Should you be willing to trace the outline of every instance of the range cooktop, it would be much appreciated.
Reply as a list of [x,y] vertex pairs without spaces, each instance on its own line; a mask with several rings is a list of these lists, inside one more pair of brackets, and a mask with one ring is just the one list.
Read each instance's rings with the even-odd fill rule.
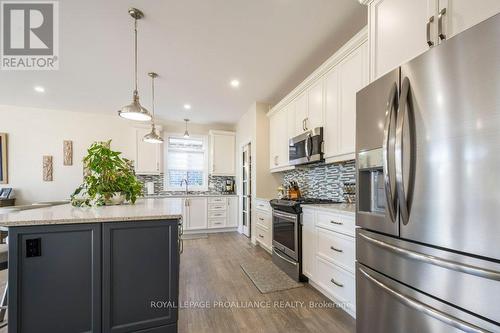
[[328,204],[343,203],[340,201],[330,199],[310,198],[299,198],[297,199],[274,199],[270,201],[271,206],[275,208],[284,207],[288,207],[299,206],[303,204]]

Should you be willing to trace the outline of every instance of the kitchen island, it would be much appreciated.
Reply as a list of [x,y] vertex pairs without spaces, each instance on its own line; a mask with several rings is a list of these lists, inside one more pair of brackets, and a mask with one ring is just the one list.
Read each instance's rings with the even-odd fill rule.
[[8,309],[9,332],[176,332],[179,277],[179,254],[182,247],[180,236],[182,229],[182,207],[179,200],[161,199],[141,199],[134,205],[82,208],[64,205],[0,214],[0,227],[9,230],[9,275]]

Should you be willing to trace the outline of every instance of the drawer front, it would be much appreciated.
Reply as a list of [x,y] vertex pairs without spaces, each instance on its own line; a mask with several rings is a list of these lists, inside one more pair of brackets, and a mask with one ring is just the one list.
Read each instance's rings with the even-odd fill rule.
[[257,199],[255,201],[255,209],[258,210],[271,213],[272,210],[270,205],[268,201],[267,200]]
[[222,197],[209,197],[208,199],[208,203],[211,204],[213,203],[224,204],[225,206],[226,202],[226,198]]
[[[431,297],[374,271],[369,268],[358,263],[356,271],[357,301],[359,305],[356,314],[358,333],[379,333],[394,332],[417,333],[452,333],[475,332],[499,332],[499,326],[455,307],[450,303],[445,303],[436,298]],[[443,288],[455,291],[460,290],[451,285],[444,279],[442,283]],[[436,280],[425,280],[434,284],[441,284]],[[457,324],[462,325],[463,329],[458,328]]]
[[410,287],[443,300],[495,322],[500,322],[500,303],[497,298],[500,293],[500,264],[493,261],[481,259],[402,240],[361,229],[357,229],[356,250],[357,261]]
[[208,213],[208,217],[211,218],[225,218],[226,216],[226,211],[209,211]]
[[316,283],[339,302],[343,303],[342,305],[355,311],[355,301],[356,297],[355,286],[355,276],[338,266],[334,265],[319,257],[316,257],[317,263],[316,269],[317,269]]
[[354,216],[348,216],[340,214],[328,213],[330,212],[317,211],[317,226],[334,231],[355,237],[355,220]]
[[256,239],[260,242],[262,243],[269,248],[271,248],[271,233],[269,229],[267,230],[262,227],[258,225],[256,227]]
[[316,227],[316,234],[317,254],[324,259],[328,260],[337,265],[353,273],[355,269],[355,239],[351,237],[324,229],[320,227]]
[[224,210],[225,212],[227,205],[223,203],[222,203],[212,203],[208,204],[208,210],[213,211],[217,211]]
[[261,225],[269,229],[271,228],[271,219],[272,219],[270,214],[261,212],[260,211],[256,211],[255,213],[256,219],[256,223],[259,225]]
[[226,226],[226,220],[223,218],[214,218],[208,220],[208,228],[222,228]]

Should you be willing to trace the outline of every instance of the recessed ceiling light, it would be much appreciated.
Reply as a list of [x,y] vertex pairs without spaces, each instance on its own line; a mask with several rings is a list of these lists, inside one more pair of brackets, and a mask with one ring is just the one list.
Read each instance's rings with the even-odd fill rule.
[[184,109],[188,110],[191,109],[191,105],[189,104],[184,104]]
[[45,92],[45,88],[41,86],[36,86],[35,85],[34,90],[39,93],[43,93]]
[[233,79],[232,81],[231,79],[230,85],[235,88],[239,87],[240,83],[239,80],[235,79]]

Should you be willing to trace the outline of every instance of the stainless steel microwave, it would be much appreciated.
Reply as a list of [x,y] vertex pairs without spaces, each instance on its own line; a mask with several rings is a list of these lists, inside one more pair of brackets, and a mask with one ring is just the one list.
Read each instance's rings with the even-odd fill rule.
[[293,165],[297,165],[311,163],[321,161],[323,160],[323,127],[318,127],[307,131],[289,140],[289,164]]

